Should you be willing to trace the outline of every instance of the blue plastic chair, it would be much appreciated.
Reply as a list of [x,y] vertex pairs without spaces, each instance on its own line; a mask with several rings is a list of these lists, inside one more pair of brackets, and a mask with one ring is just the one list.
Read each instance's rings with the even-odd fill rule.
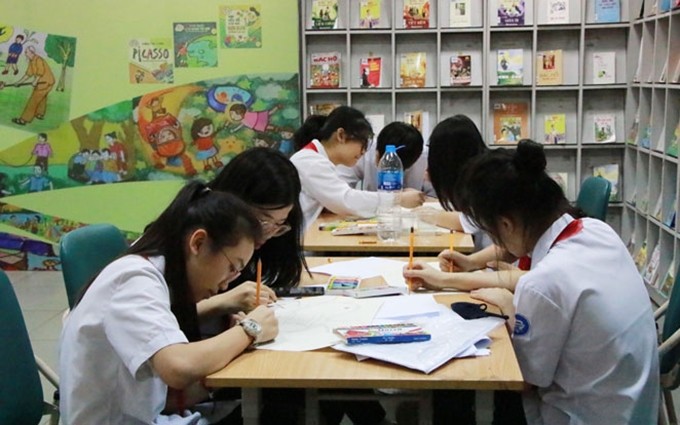
[[62,272],[66,289],[69,307],[72,308],[84,286],[102,270],[105,266],[124,252],[129,247],[123,234],[116,226],[109,224],[92,224],[74,230],[64,235],[60,241],[59,252],[62,268]]
[[606,215],[610,197],[611,189],[611,183],[604,178],[593,176],[584,180],[581,186],[576,202],[576,206],[580,208],[587,216],[601,220],[606,222]]
[[43,361],[34,356],[21,309],[9,279],[5,272],[0,269],[0,342],[0,418],[0,424],[18,424],[35,425],[39,424],[44,414],[51,414],[51,423],[57,425],[59,418],[58,407],[56,401],[51,403],[44,401],[42,387],[38,373],[42,373],[51,384],[58,388],[58,377]]
[[[659,355],[660,365],[660,375],[662,396],[665,407],[665,411],[667,422],[663,420],[659,423],[664,423],[677,424],[678,422],[671,392],[680,386],[680,274],[680,269],[676,273],[674,282],[669,299],[654,313],[657,320],[662,317],[664,318],[663,326],[660,335]],[[660,414],[663,418],[664,411]]]

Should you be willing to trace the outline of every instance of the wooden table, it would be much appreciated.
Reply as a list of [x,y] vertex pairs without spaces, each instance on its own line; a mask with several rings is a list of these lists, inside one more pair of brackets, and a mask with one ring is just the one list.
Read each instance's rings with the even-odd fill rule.
[[[326,223],[340,220],[340,217],[334,214],[325,212],[313,223],[304,235],[304,250],[318,255],[340,253],[366,253],[375,254],[379,253],[398,254],[407,254],[409,250],[409,235],[404,231],[401,238],[395,242],[381,242],[376,235],[353,235],[333,236],[329,230],[319,230],[319,226]],[[445,249],[449,249],[453,237],[453,248],[458,251],[466,253],[471,252],[474,248],[472,236],[461,232],[455,232],[451,235],[447,230],[440,233],[427,232],[419,233],[416,229],[414,252],[420,255],[435,255]]]
[[[445,389],[484,390],[483,398],[488,402],[492,390],[522,390],[523,380],[508,332],[503,326],[490,334],[492,341],[491,356],[459,359],[454,359],[428,375],[384,362],[371,359],[359,362],[350,354],[327,349],[304,352],[290,352],[259,350],[244,353],[232,361],[228,366],[206,378],[206,385],[213,387],[242,387],[243,397],[242,404],[244,424],[257,424],[259,415],[259,388],[275,387],[316,389],[325,388],[392,388],[426,390]],[[465,293],[435,295],[438,302],[446,304],[456,301],[470,301],[469,294]],[[311,267],[328,261],[326,257],[307,258]],[[314,415],[307,414],[307,423],[316,423]],[[425,414],[426,420],[420,423],[429,423]],[[334,257],[333,261],[342,260]]]

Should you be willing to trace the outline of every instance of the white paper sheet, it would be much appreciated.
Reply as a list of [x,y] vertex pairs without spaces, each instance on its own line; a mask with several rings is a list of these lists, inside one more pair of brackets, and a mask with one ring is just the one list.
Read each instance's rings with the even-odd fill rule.
[[280,301],[276,303],[276,315],[279,321],[279,334],[274,341],[256,347],[262,349],[286,351],[308,351],[330,346],[340,341],[340,337],[333,333],[333,329],[338,327],[370,324],[385,298],[355,299],[350,297],[332,296],[322,296]]
[[340,276],[355,276],[363,279],[382,275],[389,286],[407,287],[403,276],[402,269],[407,262],[375,257],[366,257],[353,260],[341,261],[325,264],[311,268],[310,271],[324,274]]
[[386,320],[399,321],[411,321],[417,318],[424,317],[433,317],[439,314],[441,305],[437,303],[431,294],[412,294],[407,296],[387,298],[375,316],[376,321]]

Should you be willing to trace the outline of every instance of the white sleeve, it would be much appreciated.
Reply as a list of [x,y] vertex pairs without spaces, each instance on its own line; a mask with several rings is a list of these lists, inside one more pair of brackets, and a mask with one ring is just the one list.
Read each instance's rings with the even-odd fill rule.
[[170,308],[170,295],[166,283],[162,281],[156,273],[150,269],[138,269],[133,274],[121,275],[116,283],[116,288],[112,296],[109,315],[105,318],[104,327],[108,339],[116,352],[133,376],[137,376],[140,367],[160,349],[170,345],[188,342]]
[[392,194],[365,191],[351,188],[338,174],[334,165],[327,159],[315,152],[305,154],[298,152],[297,156],[291,159],[297,168],[303,189],[307,195],[314,199],[331,212],[341,215],[349,215],[363,217],[371,217],[375,215],[381,198],[390,201],[394,198]]
[[363,161],[364,155],[359,160],[356,165],[352,167],[348,167],[343,165],[337,165],[336,170],[341,179],[348,183],[352,188],[356,188],[357,184],[363,179]]
[[427,158],[425,152],[423,152],[413,165],[405,171],[404,176],[404,188],[410,188],[422,191],[424,190],[425,182],[425,172],[427,168]]
[[513,344],[525,381],[539,387],[548,387],[554,380],[555,372],[560,361],[561,355],[569,333],[571,321],[566,312],[543,294],[532,288],[523,287],[520,279],[514,301],[516,310],[516,322],[513,337]]
[[471,234],[475,234],[480,231],[480,230],[472,220],[466,215],[462,213],[459,213],[459,219],[464,232],[467,233]]

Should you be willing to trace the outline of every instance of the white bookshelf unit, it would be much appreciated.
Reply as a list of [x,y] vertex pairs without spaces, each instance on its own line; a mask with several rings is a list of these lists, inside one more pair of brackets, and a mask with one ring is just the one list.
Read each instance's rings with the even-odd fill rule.
[[[351,105],[370,115],[383,114],[385,123],[403,119],[404,112],[418,110],[428,112],[430,127],[423,130],[426,141],[434,124],[445,118],[457,114],[466,114],[478,125],[488,145],[494,147],[494,106],[500,103],[521,101],[528,105],[528,137],[540,142],[545,139],[545,115],[564,114],[566,143],[546,145],[549,172],[567,173],[567,196],[574,201],[581,182],[593,173],[593,167],[609,164],[619,164],[618,194],[623,193],[624,183],[630,184],[641,176],[624,178],[624,158],[628,152],[638,152],[625,145],[626,131],[632,121],[630,106],[644,88],[630,87],[637,56],[636,46],[630,44],[641,24],[630,22],[630,0],[621,0],[619,21],[603,24],[596,21],[595,0],[569,0],[567,17],[559,24],[549,23],[549,0],[525,0],[524,26],[500,26],[497,13],[502,0],[469,0],[470,26],[451,28],[449,19],[452,0],[430,0],[430,28],[418,29],[404,28],[403,15],[404,0],[380,0],[380,20],[372,29],[359,28],[361,0],[337,0],[338,16],[334,29],[314,29],[312,21],[313,0],[301,0],[302,76],[302,102],[305,114],[310,114],[310,106],[328,103]],[[340,87],[329,89],[311,88],[309,62],[312,53],[341,52]],[[427,60],[425,86],[421,88],[399,88],[401,53],[425,52]],[[523,49],[523,77],[521,85],[497,85],[498,53],[500,49]],[[536,79],[536,59],[539,51],[562,50],[562,83],[558,85],[538,85]],[[369,56],[382,57],[382,77],[380,87],[362,89],[359,61]],[[472,64],[470,85],[450,86],[450,58],[455,55],[469,55]],[[614,52],[615,80],[605,84],[595,83],[593,53]],[[604,115],[613,117],[615,143],[595,143],[594,117]],[[607,222],[621,232],[623,212],[631,216],[623,202],[610,202]],[[670,35],[672,28],[669,23],[665,31]],[[630,223],[625,224],[630,234]]]
[[664,10],[662,5],[675,2],[630,0],[630,9],[633,14],[630,24],[628,50],[637,54],[630,55],[626,64],[630,78],[626,95],[625,119],[629,142],[625,148],[624,163],[624,204],[622,220],[622,238],[627,241],[634,256],[640,258],[640,251],[645,245],[647,254],[640,264],[643,269],[650,268],[653,250],[659,246],[659,257],[655,275],[646,281],[651,298],[658,304],[666,300],[670,288],[663,285],[670,267],[674,273],[680,263],[680,231],[672,216],[678,209],[678,158],[667,152],[674,138],[679,137],[675,133],[680,121],[680,85],[673,75],[680,65],[680,9]]

